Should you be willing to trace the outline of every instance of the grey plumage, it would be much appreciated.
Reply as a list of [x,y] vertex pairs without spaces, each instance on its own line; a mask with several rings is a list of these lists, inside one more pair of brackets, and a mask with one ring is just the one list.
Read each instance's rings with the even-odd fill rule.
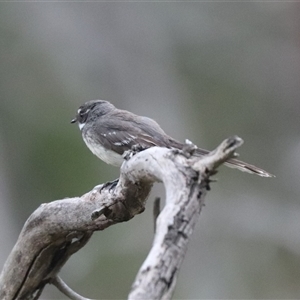
[[[94,154],[107,163],[120,167],[123,161],[122,154],[127,150],[131,149],[133,145],[138,145],[142,148],[146,149],[150,147],[157,146],[171,148],[181,149],[184,145],[166,134],[161,128],[157,122],[147,117],[139,116],[127,111],[117,109],[114,105],[107,101],[103,100],[91,100],[79,107],[76,117],[70,122],[74,123],[77,122],[81,130],[83,139],[88,147]],[[236,168],[243,171],[265,177],[273,177],[273,175],[260,168],[236,159],[230,159],[225,164],[229,167]],[[198,156],[202,156],[210,152],[199,147],[194,154]]]

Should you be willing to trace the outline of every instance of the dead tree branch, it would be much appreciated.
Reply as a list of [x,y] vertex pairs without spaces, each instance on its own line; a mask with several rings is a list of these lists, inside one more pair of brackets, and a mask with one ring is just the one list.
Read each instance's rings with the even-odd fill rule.
[[[15,299],[38,299],[45,285],[51,283],[60,284],[58,273],[70,256],[79,250],[88,242],[94,231],[102,230],[116,223],[127,221],[144,211],[147,198],[154,182],[163,182],[166,189],[166,204],[157,219],[156,232],[152,248],[146,260],[140,270],[130,292],[129,299],[170,299],[175,287],[177,275],[186,250],[188,241],[195,225],[204,202],[205,192],[209,189],[210,177],[218,166],[234,155],[234,151],[242,144],[242,140],[237,137],[226,139],[215,151],[200,159],[192,156],[194,145],[188,145],[183,151],[154,147],[135,154],[129,153],[122,167],[119,181],[116,187],[112,189],[97,186],[91,191],[80,197],[64,199],[41,205],[27,220],[21,232],[17,242],[6,261],[0,276],[0,299],[10,300]],[[83,298],[62,284],[62,288],[73,297]]]

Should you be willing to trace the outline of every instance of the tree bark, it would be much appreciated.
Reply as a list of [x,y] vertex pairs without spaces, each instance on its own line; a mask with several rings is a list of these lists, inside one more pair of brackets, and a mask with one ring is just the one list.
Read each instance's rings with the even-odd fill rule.
[[112,188],[101,185],[97,186],[91,191],[80,197],[64,199],[41,205],[28,219],[24,225],[17,242],[6,261],[0,276],[0,299],[38,299],[45,285],[54,282],[58,282],[58,273],[70,256],[83,247],[90,239],[94,231],[102,230],[116,223],[127,221],[144,211],[147,198],[154,182],[163,182],[166,190],[166,204],[157,219],[155,237],[150,253],[138,273],[128,299],[170,299],[174,290],[178,273],[186,251],[188,242],[203,206],[206,193],[209,189],[210,177],[218,166],[233,156],[235,149],[242,144],[242,140],[236,136],[226,140],[214,151],[202,158],[192,156],[195,145],[187,144],[183,151],[154,147],[138,153],[130,152],[125,156],[125,161],[122,166],[119,181],[116,187]]

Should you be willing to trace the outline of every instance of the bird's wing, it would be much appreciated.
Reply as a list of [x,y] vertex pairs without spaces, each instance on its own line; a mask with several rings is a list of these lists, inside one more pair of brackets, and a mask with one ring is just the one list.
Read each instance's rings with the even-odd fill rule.
[[[155,121],[146,117],[140,117],[127,112],[124,119],[124,113],[116,113],[112,116],[106,115],[100,122],[96,122],[94,130],[99,141],[105,148],[116,152],[122,155],[126,151],[132,149],[133,146],[138,145],[139,148],[146,149],[155,146],[182,149],[183,144],[173,139],[164,133],[164,132]],[[260,168],[236,159],[231,159],[224,163],[229,167],[236,168],[243,171],[265,177],[273,177],[273,175]],[[195,155],[202,156],[207,154],[211,151],[199,148],[195,151]],[[118,117],[118,122],[114,121]]]
[[132,149],[132,147],[138,145],[142,149],[146,149],[155,146],[167,146],[162,142],[160,141],[160,137],[154,132],[150,132],[146,129],[150,126],[140,126],[140,124],[136,124],[133,131],[132,125],[133,123],[123,119],[118,122],[112,122],[111,119],[107,119],[96,123],[93,129],[96,134],[94,134],[102,145],[106,148],[110,150],[114,151],[122,155],[126,151]]

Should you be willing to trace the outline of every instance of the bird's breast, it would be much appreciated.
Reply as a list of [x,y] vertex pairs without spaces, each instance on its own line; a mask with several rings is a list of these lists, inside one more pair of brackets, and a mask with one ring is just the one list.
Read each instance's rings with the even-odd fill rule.
[[108,164],[119,167],[121,166],[124,160],[122,156],[122,155],[119,154],[102,146],[99,142],[87,134],[83,134],[83,139],[87,146],[91,151],[91,152],[103,161]]

